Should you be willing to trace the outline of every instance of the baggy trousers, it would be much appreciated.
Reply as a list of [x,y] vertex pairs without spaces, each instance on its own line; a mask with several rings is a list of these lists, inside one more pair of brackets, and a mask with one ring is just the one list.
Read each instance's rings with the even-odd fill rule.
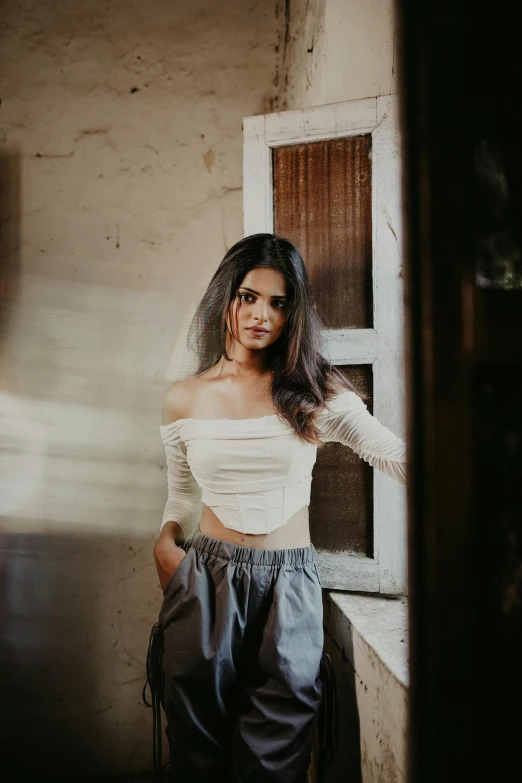
[[321,702],[320,662],[323,647],[322,590],[315,563],[313,545],[304,548],[269,550],[249,548],[217,540],[199,533],[183,546],[188,551],[166,586],[159,621],[163,631],[164,707],[170,751],[172,783],[226,781],[237,783],[305,783],[310,760],[316,716]]

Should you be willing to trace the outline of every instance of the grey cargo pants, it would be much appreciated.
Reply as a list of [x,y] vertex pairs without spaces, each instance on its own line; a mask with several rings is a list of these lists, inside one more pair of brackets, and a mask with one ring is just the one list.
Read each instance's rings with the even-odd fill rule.
[[304,783],[307,777],[316,716],[321,702],[320,664],[323,645],[322,601],[321,586],[314,561],[315,547],[269,550],[242,547],[198,534],[184,546],[187,553],[166,586],[159,619],[163,632],[164,707],[170,751],[172,783],[207,783],[225,781],[236,783]]

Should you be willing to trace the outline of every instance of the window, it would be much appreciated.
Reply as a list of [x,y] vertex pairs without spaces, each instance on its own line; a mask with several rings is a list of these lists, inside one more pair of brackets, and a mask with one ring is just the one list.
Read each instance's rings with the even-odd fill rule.
[[[311,285],[325,328],[324,336],[327,355],[362,390],[372,395],[369,410],[397,435],[404,438],[404,377],[400,143],[397,95],[244,118],[244,234],[274,231],[293,240],[304,256],[310,275]],[[324,588],[399,594],[406,591],[406,488],[370,467],[343,445],[328,444],[320,449],[315,467],[310,512],[312,538],[318,554],[318,566]]]

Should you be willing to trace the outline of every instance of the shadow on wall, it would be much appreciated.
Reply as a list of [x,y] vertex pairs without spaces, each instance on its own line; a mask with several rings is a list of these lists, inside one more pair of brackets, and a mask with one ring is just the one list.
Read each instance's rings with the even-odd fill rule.
[[106,537],[93,538],[45,534],[4,534],[0,536],[0,668],[2,679],[0,734],[4,745],[0,767],[3,781],[93,781],[115,775],[120,779],[148,779],[136,770],[149,770],[152,765],[152,716],[141,702],[149,629],[157,618],[161,600],[152,558],[152,540]]
[[[91,781],[112,775],[127,775],[129,779],[147,779],[136,770],[149,770],[152,764],[152,716],[141,700],[150,627],[156,620],[162,601],[152,554],[154,536],[113,536],[76,533],[74,523],[59,522],[66,532],[58,534],[46,532],[53,523],[45,518],[45,499],[32,507],[33,517],[27,520],[20,510],[34,489],[52,481],[38,429],[38,394],[34,405],[19,397],[20,367],[8,339],[17,314],[21,281],[20,155],[15,152],[0,151],[0,524],[0,734],[1,740],[0,779],[8,781]],[[65,495],[72,504],[82,502],[73,492],[83,485],[64,476]],[[24,388],[35,393],[34,377]],[[35,350],[36,333],[28,343]]]

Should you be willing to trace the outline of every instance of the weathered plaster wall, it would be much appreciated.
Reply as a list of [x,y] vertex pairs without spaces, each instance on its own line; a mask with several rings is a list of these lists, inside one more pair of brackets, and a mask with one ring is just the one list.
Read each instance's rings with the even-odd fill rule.
[[393,0],[291,0],[285,5],[286,17],[284,21],[281,80],[279,89],[280,105],[285,108],[292,109],[389,94],[397,92],[397,77],[395,65],[397,31]]
[[[193,300],[229,245],[241,235],[241,117],[283,107],[294,108],[397,92],[392,50],[395,35],[391,0],[323,0],[194,2],[101,0],[4,0],[0,20],[0,181],[2,330],[0,392],[2,554],[2,651],[4,735],[25,774],[33,762],[41,780],[52,769],[51,779],[81,779],[93,772],[132,772],[150,766],[151,715],[139,703],[148,633],[161,599],[150,555],[165,494],[162,450],[157,431],[160,396],[177,363],[173,355]],[[377,698],[374,678],[369,698],[359,682],[356,698],[372,729],[371,706]],[[349,686],[349,668],[340,668],[343,689]],[[360,714],[344,711],[346,721]]]
[[0,410],[2,491],[3,669],[12,683],[3,705],[13,746],[24,750],[29,727],[34,754],[40,753],[38,772],[61,768],[121,772],[150,767],[151,714],[139,703],[149,629],[157,615],[161,597],[152,561],[152,547],[165,497],[164,457],[158,430],[161,398],[173,352],[192,300],[211,276],[225,250],[242,235],[242,116],[271,111],[276,105],[276,70],[280,20],[275,2],[137,0],[5,0],[1,8],[0,151],[2,238],[2,298],[8,309],[2,317]]
[[328,773],[328,780],[335,783],[404,783],[406,778],[407,710],[408,694],[407,617],[405,601],[331,591],[325,598],[325,616],[326,624],[325,651],[330,654],[336,674],[340,708],[339,747]]

